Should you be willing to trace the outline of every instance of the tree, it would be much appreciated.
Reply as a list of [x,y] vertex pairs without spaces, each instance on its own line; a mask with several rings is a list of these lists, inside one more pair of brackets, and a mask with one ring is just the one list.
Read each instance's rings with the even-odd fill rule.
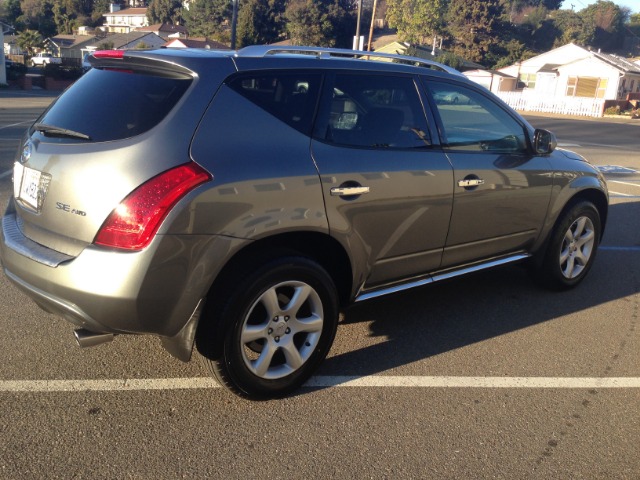
[[182,2],[179,0],[151,0],[147,10],[147,18],[151,24],[163,23],[172,24],[179,24],[182,18]]
[[390,27],[397,29],[400,40],[415,44],[429,44],[434,35],[442,33],[444,26],[443,21],[446,10],[446,0],[387,0],[386,19]]
[[26,30],[20,33],[16,41],[17,45],[23,50],[27,51],[29,56],[33,56],[35,49],[43,46],[43,39],[41,35],[36,31],[32,30]]
[[115,46],[113,42],[111,41],[104,41],[97,46],[97,50],[113,50]]
[[22,30],[23,28],[22,24],[18,20],[23,14],[22,10],[20,6],[20,0],[6,0],[3,5],[4,10],[3,14],[5,19],[7,23],[12,24],[16,28]]
[[21,0],[20,5],[22,15],[17,19],[28,29],[38,31],[44,37],[49,37],[55,35],[56,31],[56,26],[54,21],[53,6],[52,2],[48,0]]
[[505,10],[498,0],[450,0],[449,8],[447,15],[448,32],[453,41],[453,52],[469,60],[483,64],[491,49],[495,44],[496,37],[500,30],[500,19]]
[[497,42],[496,46],[492,48],[490,53],[487,57],[487,61],[493,65],[493,68],[500,68],[515,64],[517,62],[525,60],[536,55],[534,51],[528,49],[525,44],[515,39],[509,39],[511,40]]
[[351,47],[350,39],[355,31],[354,13],[351,2],[337,0],[290,0],[285,10],[286,29],[293,45],[305,45],[331,47]]
[[231,20],[231,2],[224,0],[196,0],[189,3],[189,8],[183,11],[183,15],[187,29],[189,30],[190,36],[210,38],[223,42],[227,41],[229,36],[228,29],[225,29],[225,23],[229,24]]
[[103,14],[108,13],[111,2],[111,0],[95,0],[93,4],[93,10],[91,14],[91,19],[93,23],[93,26],[99,26],[103,21]]
[[69,34],[73,33],[73,21],[72,16],[67,13],[67,9],[65,5],[60,1],[56,1],[52,7],[52,11],[55,24],[57,29],[57,33],[62,34]]
[[331,29],[331,26],[326,17],[320,9],[318,3],[311,0],[290,0],[285,11],[286,25],[286,29],[292,44],[297,45],[326,46],[333,46],[329,37]]
[[[353,37],[356,29],[357,15],[357,2],[353,2],[349,0],[335,0],[327,5],[327,14],[333,26],[333,35],[335,38],[335,47],[350,48],[353,46]],[[361,35],[364,35],[364,27],[370,19],[370,15],[371,9],[365,11],[363,0],[363,11],[361,14]]]
[[555,13],[553,20],[556,27],[559,33],[554,44],[555,48],[570,43],[574,43],[578,45],[586,46],[591,45],[595,31],[594,24],[585,23],[581,15],[571,10],[560,10]]
[[588,6],[578,13],[587,27],[593,30],[592,46],[608,50],[614,50],[621,47],[624,35],[624,25],[630,14],[629,10],[621,8],[613,2],[608,0],[601,0]]
[[238,43],[239,47],[256,44],[265,44],[272,43],[278,40],[285,30],[284,21],[284,13],[285,7],[284,2],[277,0],[243,0],[238,13],[237,34]]

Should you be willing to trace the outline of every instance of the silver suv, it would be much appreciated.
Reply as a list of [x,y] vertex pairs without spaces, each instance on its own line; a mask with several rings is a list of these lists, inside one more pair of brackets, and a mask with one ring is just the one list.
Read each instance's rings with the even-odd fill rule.
[[495,266],[526,260],[537,279],[553,289],[578,285],[592,266],[607,218],[608,196],[604,176],[577,154],[557,148],[552,133],[535,129],[495,96],[447,67],[414,58],[327,49],[251,47],[234,52],[196,50],[102,51],[91,56],[92,69],[56,100],[28,131],[14,166],[14,193],[1,224],[0,255],[5,275],[46,310],[62,316],[78,327],[75,335],[81,347],[103,343],[117,334],[154,334],[174,357],[188,362],[195,344],[218,381],[239,395],[254,398],[283,396],[304,383],[328,353],[334,339],[340,310],[349,304]]

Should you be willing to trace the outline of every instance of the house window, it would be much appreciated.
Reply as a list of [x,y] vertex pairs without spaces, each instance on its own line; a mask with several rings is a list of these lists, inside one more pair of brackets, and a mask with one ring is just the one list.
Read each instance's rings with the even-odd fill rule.
[[520,73],[518,79],[518,88],[521,89],[525,88],[533,89],[535,88],[537,75],[536,73],[530,73],[528,74],[524,73]]
[[567,83],[566,96],[575,96],[575,92],[577,83],[577,77],[569,77]]
[[566,90],[566,96],[571,96],[589,98],[604,98],[609,80],[592,77],[569,77]]

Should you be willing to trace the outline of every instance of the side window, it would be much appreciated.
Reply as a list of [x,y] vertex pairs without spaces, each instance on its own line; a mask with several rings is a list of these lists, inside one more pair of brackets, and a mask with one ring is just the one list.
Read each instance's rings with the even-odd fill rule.
[[326,88],[321,103],[321,111],[319,123],[315,136],[319,140],[340,145],[373,148],[419,148],[432,145],[422,105],[412,77],[357,74],[336,74],[331,88]]
[[310,134],[311,127],[322,76],[318,74],[279,72],[270,74],[250,75],[243,75],[232,80],[229,86],[249,100],[287,124],[305,134]]
[[443,147],[448,149],[470,151],[485,151],[499,153],[525,153],[528,149],[524,128],[499,105],[490,98],[477,91],[459,85],[435,82],[425,80],[435,102],[443,126],[442,139]]

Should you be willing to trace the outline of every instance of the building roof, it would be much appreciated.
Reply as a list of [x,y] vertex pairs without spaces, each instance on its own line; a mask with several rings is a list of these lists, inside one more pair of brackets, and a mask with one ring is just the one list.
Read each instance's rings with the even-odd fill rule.
[[46,39],[46,41],[53,43],[56,47],[61,48],[71,48],[95,41],[98,37],[94,36],[80,35],[57,35],[57,36]]
[[187,39],[181,38],[171,40],[164,45],[167,48],[199,48],[231,50],[229,46],[216,41],[203,38],[191,38]]
[[463,73],[467,76],[492,76],[505,78],[510,79],[516,79],[513,76],[496,70],[478,69],[473,70],[469,70]]
[[128,8],[112,12],[105,13],[101,16],[146,16],[147,8]]
[[[540,65],[536,72],[548,73],[557,71],[558,68],[590,58],[594,58],[616,68],[621,72],[626,73],[636,73],[640,74],[640,66],[629,60],[616,55],[604,53],[580,46],[572,43],[568,43],[560,47],[548,51],[520,62],[515,65],[526,66],[535,68]],[[545,59],[553,59],[554,63],[543,63]],[[508,70],[514,68],[514,65],[499,69],[502,70]],[[561,55],[566,55],[564,60]],[[556,63],[559,61],[563,61],[563,63]]]
[[557,68],[561,65],[559,64],[544,64],[538,71],[538,72],[547,73],[557,73]]
[[113,49],[121,49],[135,42],[143,42],[147,39],[154,42],[154,46],[158,46],[156,40],[162,40],[158,35],[152,32],[147,32],[134,31],[127,33],[112,34],[101,38],[96,38],[94,45],[98,45],[102,43],[108,43],[113,44]]
[[592,55],[596,58],[609,64],[613,66],[619,70],[625,73],[640,74],[640,66],[632,61],[622,57],[613,54],[609,54],[598,52],[591,51]]
[[137,28],[137,31],[151,32],[156,33],[161,36],[166,37],[177,34],[183,35],[187,35],[188,31],[187,28],[181,25],[177,25],[165,23],[160,24],[156,24]]

